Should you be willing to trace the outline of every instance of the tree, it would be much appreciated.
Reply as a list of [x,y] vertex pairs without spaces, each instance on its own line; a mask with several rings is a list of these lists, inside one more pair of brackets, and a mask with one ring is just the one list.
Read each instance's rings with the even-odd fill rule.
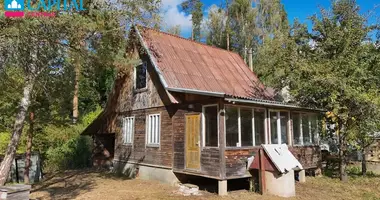
[[[62,48],[60,46],[56,41],[59,39],[60,33],[59,29],[54,29],[55,20],[49,19],[42,19],[28,19],[22,20],[0,19],[0,23],[4,28],[0,30],[0,35],[10,38],[5,42],[13,44],[9,57],[13,59],[12,60],[15,66],[22,68],[24,75],[24,83],[22,97],[19,104],[12,132],[11,140],[8,146],[3,160],[0,166],[0,185],[4,185],[9,173],[19,141],[21,136],[25,118],[27,112],[30,104],[30,97],[35,83],[39,76],[49,69],[49,65],[53,66],[57,64],[57,59]],[[52,30],[48,32],[44,30]]]
[[207,28],[207,35],[206,42],[207,44],[216,46],[222,48],[226,48],[227,50],[226,37],[226,29],[227,19],[226,14],[224,10],[215,5],[212,5],[209,10],[208,18],[206,22]]
[[246,49],[253,47],[254,43],[256,28],[255,17],[256,19],[256,8],[252,8],[252,0],[234,0],[228,9],[229,13],[228,19],[229,25],[228,23],[229,31],[228,29],[229,35],[231,42],[230,48],[235,51],[238,52],[246,59]]
[[196,41],[200,41],[201,39],[201,26],[203,18],[203,3],[199,0],[185,0],[181,5],[182,9],[188,14],[191,14],[192,16],[192,30],[191,39]]
[[166,29],[166,33],[167,31],[168,33],[180,36],[181,32],[181,27],[180,25],[177,25],[170,27]]
[[[0,58],[1,69],[8,68],[19,72],[22,80],[22,93],[18,109],[15,111],[16,115],[13,126],[11,139],[9,143],[3,160],[0,166],[0,185],[4,184],[7,178],[22,134],[25,118],[32,101],[31,94],[36,90],[51,86],[42,84],[51,81],[52,77],[61,76],[65,79],[75,68],[70,68],[66,61],[74,58],[76,62],[80,59],[99,67],[104,66],[110,67],[122,71],[129,59],[125,57],[126,33],[127,28],[137,22],[147,25],[156,25],[159,1],[137,1],[127,0],[118,4],[107,1],[93,2],[89,5],[90,9],[86,11],[87,15],[82,16],[76,13],[60,13],[54,18],[34,18],[16,19],[0,18],[0,25],[2,28],[0,31],[0,49],[6,49],[6,51],[2,51]],[[74,48],[82,41],[86,41],[86,45],[81,45],[82,48]],[[87,25],[86,29],[78,29],[77,19],[80,19],[79,27]],[[72,38],[73,35],[77,35],[81,39]],[[60,109],[55,107],[55,113]],[[87,36],[84,40],[82,36]],[[71,53],[75,51],[76,55]],[[68,116],[62,116],[63,119]],[[95,27],[88,27],[90,25]],[[74,57],[80,55],[80,57]]]
[[[306,106],[320,108],[330,111],[327,117],[331,119],[336,125],[335,127],[339,143],[339,172],[341,181],[347,180],[346,167],[348,160],[349,145],[353,143],[358,137],[358,128],[366,123],[365,116],[371,116],[372,111],[379,112],[379,94],[378,85],[375,84],[378,80],[369,69],[372,64],[365,58],[368,54],[368,49],[365,44],[372,41],[368,36],[373,27],[368,26],[366,17],[360,14],[358,6],[354,0],[340,0],[332,2],[332,11],[321,9],[320,14],[312,16],[313,32],[308,36],[313,45],[308,44],[301,49],[305,50],[297,55],[301,56],[298,64],[292,65],[289,71],[288,78],[291,92],[296,102]],[[370,133],[374,130],[367,129],[366,134]]]

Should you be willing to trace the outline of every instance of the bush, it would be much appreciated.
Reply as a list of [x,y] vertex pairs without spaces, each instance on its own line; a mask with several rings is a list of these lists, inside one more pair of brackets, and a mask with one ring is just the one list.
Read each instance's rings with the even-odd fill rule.
[[70,139],[62,145],[55,148],[50,148],[46,153],[45,170],[50,171],[84,168],[91,166],[91,157],[92,141],[91,137],[87,136],[78,136]]

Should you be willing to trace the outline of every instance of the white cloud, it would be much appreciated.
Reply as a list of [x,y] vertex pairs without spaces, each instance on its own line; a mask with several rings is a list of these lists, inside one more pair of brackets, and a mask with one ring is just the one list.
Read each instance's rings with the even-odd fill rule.
[[178,25],[180,25],[182,34],[185,34],[191,31],[192,24],[191,21],[191,15],[187,15],[184,12],[180,11],[178,7],[184,0],[162,0],[162,5],[161,9],[162,15],[162,20],[164,27],[170,27]]

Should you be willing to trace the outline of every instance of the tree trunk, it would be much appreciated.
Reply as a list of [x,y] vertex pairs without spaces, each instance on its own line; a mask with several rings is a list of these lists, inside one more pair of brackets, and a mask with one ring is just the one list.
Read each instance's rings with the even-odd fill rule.
[[346,171],[346,164],[345,159],[346,161],[345,156],[343,150],[341,149],[339,153],[339,168],[340,180],[344,182],[346,182],[348,179]]
[[343,132],[342,127],[339,122],[338,129],[339,147],[339,170],[340,180],[344,182],[346,182],[348,179],[346,171],[346,162],[345,147],[345,143],[343,138],[342,133]]
[[34,112],[30,112],[29,115],[29,128],[27,138],[27,143],[26,154],[25,163],[24,178],[24,182],[25,184],[29,184],[30,180],[29,179],[29,174],[31,163],[31,158],[32,144],[34,125]]
[[27,111],[30,104],[30,100],[31,92],[32,92],[35,80],[35,76],[30,76],[28,77],[27,78],[26,83],[23,89],[23,96],[20,102],[19,110],[18,110],[15,121],[12,133],[12,137],[10,143],[9,143],[6,151],[5,156],[0,166],[0,185],[4,185],[9,175],[9,174],[11,167],[20,139]]
[[194,40],[194,24],[192,24],[191,36],[191,40]]
[[227,18],[226,23],[226,41],[227,51],[231,50],[230,49],[230,43],[229,28],[229,9],[228,0],[226,0],[226,14]]
[[75,124],[77,123],[78,115],[79,115],[78,110],[78,104],[79,86],[80,72],[80,68],[79,59],[77,58],[76,57],[74,69],[75,71],[74,89],[73,102],[73,113],[72,120],[73,124]]
[[362,167],[362,175],[365,176],[367,172],[367,168],[365,154],[365,149],[366,148],[362,147],[362,152],[361,150],[362,156],[362,163],[361,161]]

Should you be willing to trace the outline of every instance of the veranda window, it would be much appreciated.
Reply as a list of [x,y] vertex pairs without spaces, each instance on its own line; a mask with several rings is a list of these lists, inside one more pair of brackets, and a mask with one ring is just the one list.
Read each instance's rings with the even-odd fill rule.
[[226,126],[226,146],[231,147],[250,146],[259,145],[265,143],[265,109],[258,109],[254,108],[230,106],[226,106],[225,124]]
[[289,116],[288,118],[289,112],[285,111],[271,111],[270,114],[270,122],[271,144],[288,144],[288,138],[289,130],[288,126]]
[[317,114],[309,113],[292,113],[293,129],[293,140],[295,145],[307,145],[318,144],[319,133],[318,132],[319,121],[318,116]]

